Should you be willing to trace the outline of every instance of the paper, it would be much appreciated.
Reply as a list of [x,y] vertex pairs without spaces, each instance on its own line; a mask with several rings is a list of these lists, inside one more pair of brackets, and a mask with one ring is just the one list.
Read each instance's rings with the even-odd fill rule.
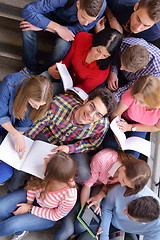
[[111,129],[117,138],[119,142],[122,149],[123,150],[133,150],[141,153],[147,156],[148,157],[150,157],[151,147],[151,142],[142,138],[138,137],[130,137],[126,139],[126,135],[118,128],[117,123],[120,119],[120,117],[117,117],[111,122],[110,127]]
[[65,92],[66,90],[70,90],[76,93],[81,99],[86,100],[84,99],[88,98],[88,94],[80,88],[78,87],[73,87],[73,82],[69,72],[68,71],[68,70],[65,65],[65,64],[60,63],[56,63],[57,68],[59,72],[63,83],[64,88]]
[[9,134],[7,134],[7,135],[0,146],[0,159],[18,170],[21,170],[28,173],[38,177],[42,179],[44,178],[44,170],[45,172],[44,165],[44,158],[57,146],[41,141],[38,140],[34,141],[24,136],[23,136],[25,141],[26,147],[25,153],[24,154],[23,159],[19,159],[19,153],[15,151],[14,146],[14,141],[13,137]]

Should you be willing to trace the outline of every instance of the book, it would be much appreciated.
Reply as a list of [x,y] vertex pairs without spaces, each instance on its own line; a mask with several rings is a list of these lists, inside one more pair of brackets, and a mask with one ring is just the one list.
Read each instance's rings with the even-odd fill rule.
[[126,138],[126,135],[118,128],[117,123],[119,120],[120,122],[120,117],[115,117],[117,118],[114,118],[110,125],[111,130],[112,130],[116,137],[122,150],[133,150],[141,153],[147,156],[148,157],[150,157],[151,149],[151,142],[142,138],[134,136],[132,137]]
[[85,228],[91,235],[92,237],[96,238],[97,233],[101,219],[99,215],[94,212],[95,206],[90,206],[92,207],[88,208],[88,203],[85,203],[80,210],[77,216],[77,218]]
[[65,91],[69,90],[74,92],[83,100],[87,99],[88,98],[88,94],[80,88],[78,87],[73,87],[73,81],[67,68],[65,64],[60,63],[56,63],[56,65],[62,80],[64,89]]
[[8,133],[7,135],[0,146],[0,159],[9,165],[13,167],[18,170],[21,170],[35,176],[40,177],[38,178],[44,179],[44,171],[45,173],[44,164],[44,158],[57,146],[38,140],[32,140],[23,135],[26,146],[26,149],[24,155],[22,159],[19,158],[19,153],[15,151],[14,146],[14,138]]

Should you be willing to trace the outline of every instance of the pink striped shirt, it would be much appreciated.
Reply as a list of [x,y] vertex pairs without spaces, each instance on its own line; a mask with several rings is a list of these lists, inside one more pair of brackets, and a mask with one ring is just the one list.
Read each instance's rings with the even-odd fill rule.
[[118,156],[117,152],[113,150],[108,148],[109,149],[105,148],[107,149],[102,150],[93,156],[90,166],[91,170],[91,175],[89,179],[84,182],[84,185],[88,187],[92,187],[95,183],[97,185],[111,183],[111,184],[117,182],[118,180],[117,178],[113,180],[109,180],[109,177],[114,175],[114,174],[116,171],[121,165],[120,161],[119,163],[118,160]]
[[39,217],[48,219],[53,221],[57,221],[62,218],[66,216],[71,210],[74,206],[76,202],[77,196],[77,189],[75,188],[66,187],[66,188],[57,191],[51,192],[47,192],[45,198],[39,196],[42,190],[43,189],[33,190],[28,190],[27,193],[27,200],[33,202],[36,197],[37,203],[42,207],[34,206],[33,207],[31,213]]

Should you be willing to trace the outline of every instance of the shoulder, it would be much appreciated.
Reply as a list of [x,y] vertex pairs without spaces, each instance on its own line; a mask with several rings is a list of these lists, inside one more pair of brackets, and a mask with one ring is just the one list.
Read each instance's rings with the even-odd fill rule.
[[15,73],[7,75],[3,80],[3,82],[4,82],[10,87],[14,87],[19,85],[23,80],[24,79],[30,77],[24,74],[22,74],[18,72],[19,73]]
[[54,97],[54,98],[51,104],[53,105],[51,106],[56,105],[57,105],[57,104],[62,107],[66,107],[68,104],[68,106],[73,105],[73,106],[77,105],[81,105],[81,104],[80,100],[74,97],[73,95],[69,94],[61,94],[59,95]]
[[81,45],[88,44],[92,43],[93,35],[93,34],[86,32],[79,32],[78,34],[77,32],[74,42],[76,43],[80,43]]
[[125,102],[129,100],[132,101],[134,101],[134,99],[132,95],[131,94],[131,89],[127,90],[122,96],[122,101],[126,101]]

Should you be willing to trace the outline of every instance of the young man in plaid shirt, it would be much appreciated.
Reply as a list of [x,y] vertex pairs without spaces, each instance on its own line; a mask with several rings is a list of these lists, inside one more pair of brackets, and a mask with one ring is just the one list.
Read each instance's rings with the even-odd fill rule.
[[[99,88],[94,90],[84,102],[78,98],[70,94],[66,94],[55,96],[49,108],[44,117],[37,122],[31,129],[27,131],[25,135],[33,139],[37,139],[49,142],[59,146],[53,150],[56,151],[62,151],[68,153],[72,155],[76,162],[78,167],[77,172],[77,176],[76,181],[81,182],[85,180],[89,177],[90,173],[89,164],[89,158],[87,152],[94,150],[101,144],[108,128],[109,124],[108,116],[110,116],[114,110],[116,106],[116,102],[114,97],[110,91],[106,88]],[[11,192],[24,183],[24,177],[22,177],[23,173],[25,175],[27,174],[16,170],[16,174],[12,178],[10,185]]]

